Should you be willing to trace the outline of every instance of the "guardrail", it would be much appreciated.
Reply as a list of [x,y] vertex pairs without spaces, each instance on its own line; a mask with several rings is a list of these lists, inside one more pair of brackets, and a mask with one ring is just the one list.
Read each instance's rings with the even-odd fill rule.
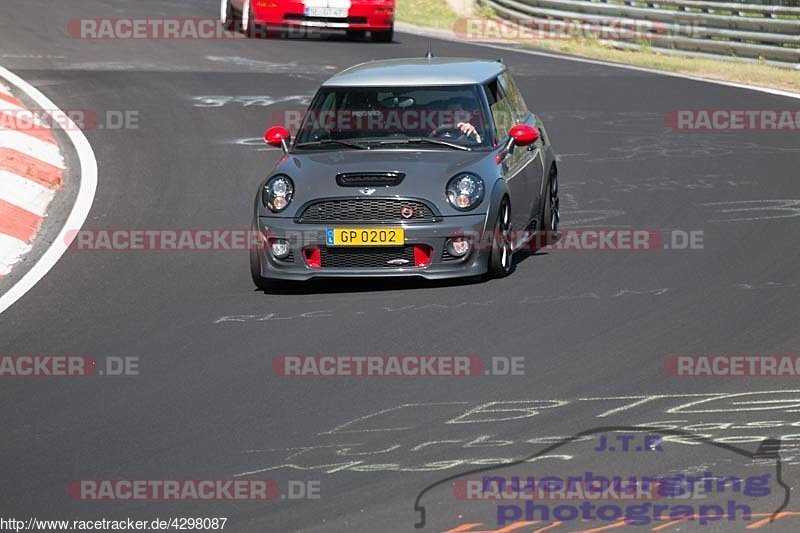
[[[689,53],[696,53],[752,59],[763,59],[800,69],[800,7],[689,0],[480,0],[493,8],[501,18],[530,26],[530,21],[565,21],[596,25],[607,24],[610,19],[628,27],[644,28],[657,26],[657,31],[648,32],[642,40],[654,48]],[[607,40],[615,41],[620,40],[612,37]],[[627,46],[635,46],[628,41]]]

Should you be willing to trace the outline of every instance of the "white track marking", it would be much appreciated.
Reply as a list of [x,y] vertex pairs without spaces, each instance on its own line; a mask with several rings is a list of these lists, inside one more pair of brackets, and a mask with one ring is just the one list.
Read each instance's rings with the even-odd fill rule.
[[0,132],[0,148],[10,148],[61,169],[65,169],[63,159],[58,145],[49,142],[43,141],[30,135],[17,131],[1,129]]
[[46,210],[49,204],[55,195],[55,191],[16,174],[4,170],[0,170],[0,200],[10,203],[42,217],[46,216]]
[[[71,120],[67,120],[65,133],[74,147],[78,157],[80,166],[80,183],[76,199],[69,216],[53,242],[36,263],[17,283],[0,296],[0,314],[6,310],[41,280],[53,267],[68,248],[70,242],[69,235],[74,235],[74,231],[80,229],[86,220],[92,205],[97,185],[97,162],[90,144],[83,133]],[[5,68],[0,66],[0,77],[11,83],[33,100],[40,108],[53,110],[57,108],[54,103],[38,90],[18,76]]]
[[7,235],[0,233],[0,276],[6,275],[11,271],[11,267],[19,260],[21,256],[29,250],[30,246],[23,241]]
[[0,110],[5,111],[7,110],[16,112],[25,111],[25,108],[19,106],[13,103],[0,99]]
[[20,123],[26,125],[33,124],[38,128],[50,129],[36,114],[28,110],[14,106],[14,105],[0,99],[0,115],[4,115],[0,119],[0,130],[7,129],[2,126],[7,125],[12,125]]

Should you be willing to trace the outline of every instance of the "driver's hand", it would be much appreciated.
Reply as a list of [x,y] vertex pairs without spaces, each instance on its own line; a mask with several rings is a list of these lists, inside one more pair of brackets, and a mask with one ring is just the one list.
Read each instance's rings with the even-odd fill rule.
[[477,133],[476,129],[472,124],[464,122],[461,122],[457,124],[457,126],[461,131],[463,133],[469,136],[470,135],[474,135]]

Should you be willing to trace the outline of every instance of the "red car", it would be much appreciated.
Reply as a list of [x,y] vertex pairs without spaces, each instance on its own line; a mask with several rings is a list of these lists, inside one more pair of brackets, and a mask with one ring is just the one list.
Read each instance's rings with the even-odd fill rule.
[[393,38],[395,4],[397,0],[221,0],[220,15],[221,23],[228,29],[238,28],[249,36],[257,36],[262,28],[268,31],[293,29],[344,30],[350,38],[361,38],[369,31],[374,42],[391,42]]

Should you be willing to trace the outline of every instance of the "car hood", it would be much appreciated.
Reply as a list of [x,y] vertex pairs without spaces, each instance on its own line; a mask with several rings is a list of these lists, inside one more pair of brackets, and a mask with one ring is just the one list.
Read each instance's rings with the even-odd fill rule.
[[275,167],[273,174],[284,173],[291,177],[295,185],[294,203],[298,206],[308,201],[324,197],[360,196],[359,189],[365,187],[344,187],[337,184],[336,175],[340,173],[367,172],[403,172],[406,176],[399,185],[388,187],[369,187],[377,190],[370,197],[390,197],[395,196],[424,198],[434,203],[445,211],[450,211],[444,204],[444,189],[449,179],[458,173],[468,171],[480,174],[480,164],[492,155],[488,151],[481,152],[418,150],[355,150],[304,152],[297,152],[284,155]]

